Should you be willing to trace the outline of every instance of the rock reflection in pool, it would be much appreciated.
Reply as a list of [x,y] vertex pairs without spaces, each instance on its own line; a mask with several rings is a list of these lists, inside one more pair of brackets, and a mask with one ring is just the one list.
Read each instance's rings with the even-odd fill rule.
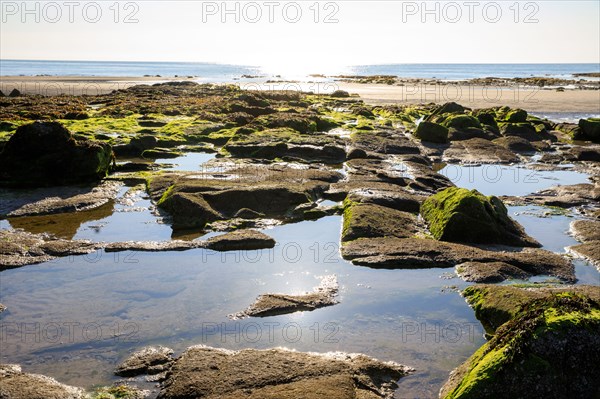
[[529,169],[524,166],[512,166],[492,164],[480,165],[465,165],[447,164],[437,172],[451,180],[456,186],[471,189],[476,189],[485,195],[497,195],[518,196],[525,195],[557,185],[567,185],[585,183],[589,183],[588,176],[589,175],[571,170],[561,170],[549,171]]

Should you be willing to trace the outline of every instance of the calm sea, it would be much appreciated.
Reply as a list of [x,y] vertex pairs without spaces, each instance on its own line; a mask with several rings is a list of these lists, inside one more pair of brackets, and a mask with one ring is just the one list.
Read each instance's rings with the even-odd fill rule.
[[[0,59],[0,76],[29,76],[44,75],[67,76],[116,76],[139,77],[146,75],[166,77],[181,76],[194,76],[203,78],[209,81],[229,81],[242,75],[262,75],[261,68],[250,66],[203,63],[175,62],[124,62],[102,61],[52,61],[6,60]],[[514,77],[545,76],[571,78],[574,73],[600,72],[600,64],[588,64],[397,64],[349,66],[339,73],[362,75],[393,75],[410,78],[435,78],[447,80],[456,80],[483,77]],[[285,77],[286,71],[277,72]]]

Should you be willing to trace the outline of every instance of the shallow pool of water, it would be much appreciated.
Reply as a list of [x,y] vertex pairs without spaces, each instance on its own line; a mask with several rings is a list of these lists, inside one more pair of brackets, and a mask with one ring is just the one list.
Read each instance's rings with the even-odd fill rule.
[[150,199],[144,191],[123,187],[119,192],[116,199],[96,209],[81,212],[10,218],[0,223],[0,228],[17,228],[33,233],[48,233],[64,239],[88,239],[94,241],[102,241],[111,242],[137,240],[156,241],[169,240],[173,233],[170,225],[163,223],[162,218],[155,212],[155,208]]
[[[530,205],[528,206],[513,206],[507,207],[509,215],[523,226],[526,232],[540,243],[544,249],[558,253],[565,253],[565,247],[580,244],[569,232],[571,222],[581,218],[581,216],[569,212],[541,206]],[[590,263],[581,259],[574,259],[573,263],[575,267],[575,274],[578,284],[585,284],[600,285],[600,274],[596,268]],[[542,281],[547,279],[547,276],[539,276],[531,279],[531,281]]]
[[[50,375],[66,383],[85,386],[113,381],[112,371],[117,363],[134,349],[151,344],[167,345],[179,352],[191,345],[200,343],[234,349],[250,347],[263,348],[282,346],[305,351],[337,351],[362,352],[384,360],[393,360],[417,368],[417,373],[401,381],[398,397],[434,397],[450,372],[483,344],[483,330],[472,311],[456,291],[443,288],[451,284],[462,288],[467,284],[457,279],[444,279],[453,269],[395,270],[376,270],[352,265],[340,258],[339,249],[340,215],[317,220],[279,226],[267,231],[278,243],[272,250],[219,253],[201,249],[184,252],[148,253],[137,252],[109,253],[100,252],[2,272],[0,301],[9,308],[1,317],[3,335],[0,362],[22,363],[26,370]],[[274,317],[231,320],[226,315],[245,309],[262,292],[298,293],[309,291],[319,283],[319,276],[336,274],[340,285],[339,305],[312,311]]]
[[522,196],[557,185],[568,185],[584,183],[589,183],[587,174],[567,169],[563,170],[545,171],[530,169],[525,166],[512,166],[492,164],[484,165],[468,165],[447,164],[438,172],[451,180],[456,186],[471,189],[476,189],[486,195],[493,195]]

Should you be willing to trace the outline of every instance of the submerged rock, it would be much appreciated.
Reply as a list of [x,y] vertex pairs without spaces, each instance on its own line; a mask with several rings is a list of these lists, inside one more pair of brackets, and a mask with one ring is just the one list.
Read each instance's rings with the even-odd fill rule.
[[271,248],[275,247],[275,240],[264,233],[254,230],[237,230],[218,236],[209,238],[206,242],[205,246],[209,249],[220,251],[245,250],[253,250]]
[[7,308],[7,307],[0,303],[0,313],[4,312]]
[[8,399],[84,399],[84,392],[82,389],[62,384],[49,377],[37,374],[31,374],[22,372],[20,366],[11,364],[0,364],[0,397]]
[[156,374],[161,373],[167,370],[173,360],[172,356],[173,350],[169,348],[160,346],[156,347],[147,347],[135,352],[124,361],[116,368],[115,373],[117,376],[130,377],[145,374]]
[[65,127],[57,122],[33,122],[35,123],[20,126],[5,145],[0,157],[0,180],[4,185],[19,186],[43,186],[60,185],[96,181],[106,176],[113,163],[114,157],[111,146],[103,142],[85,141],[77,141]]
[[393,398],[393,392],[397,387],[396,381],[412,371],[409,367],[390,362],[382,362],[360,354],[331,353],[323,354],[297,352],[284,349],[259,350],[251,349],[233,351],[202,346],[196,346],[190,348],[177,359],[169,372],[158,397],[162,399],[205,398],[215,399],[220,398],[274,399],[295,398],[315,399],[328,398],[342,399],[361,398]]
[[500,397],[543,398],[589,398],[597,396],[600,389],[600,374],[596,364],[600,354],[600,305],[597,300],[568,289],[526,303],[520,307],[512,319],[499,327],[490,341],[484,345],[468,360],[451,373],[450,377],[440,392],[440,398],[495,398]]
[[428,198],[421,206],[421,212],[423,217],[427,222],[434,238],[444,241],[498,244],[517,246],[527,246],[540,247],[539,243],[527,235],[522,227],[508,216],[507,210],[503,203],[498,198],[493,196],[487,197],[475,190],[470,190],[462,188],[450,187]]
[[297,295],[279,294],[263,294],[258,297],[254,303],[245,310],[229,316],[231,318],[236,319],[248,317],[265,317],[279,315],[301,311],[311,311],[322,307],[334,305],[338,303],[336,299],[338,291],[338,283],[335,275],[323,277],[320,285],[314,288],[312,292]]

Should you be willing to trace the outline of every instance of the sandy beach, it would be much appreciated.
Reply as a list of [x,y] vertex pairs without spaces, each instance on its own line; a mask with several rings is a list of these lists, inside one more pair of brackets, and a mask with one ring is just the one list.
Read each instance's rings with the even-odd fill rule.
[[[261,84],[239,81],[230,82],[252,91],[258,88],[269,90],[299,90],[319,92],[329,92],[338,89],[357,94],[366,102],[372,104],[394,104],[443,103],[453,101],[471,108],[486,108],[496,106],[509,106],[513,108],[521,108],[531,112],[561,112],[600,113],[600,90],[590,90],[568,89],[564,91],[523,86],[503,87],[455,84],[408,84],[403,86],[380,84],[366,84],[342,82],[316,83],[295,83]],[[56,95],[60,94],[81,95],[91,95],[106,94],[116,90],[123,89],[140,84],[151,84],[170,81],[202,81],[198,78],[170,77],[106,77],[46,76],[2,76],[0,80],[0,90],[7,95],[15,88],[24,94]]]

